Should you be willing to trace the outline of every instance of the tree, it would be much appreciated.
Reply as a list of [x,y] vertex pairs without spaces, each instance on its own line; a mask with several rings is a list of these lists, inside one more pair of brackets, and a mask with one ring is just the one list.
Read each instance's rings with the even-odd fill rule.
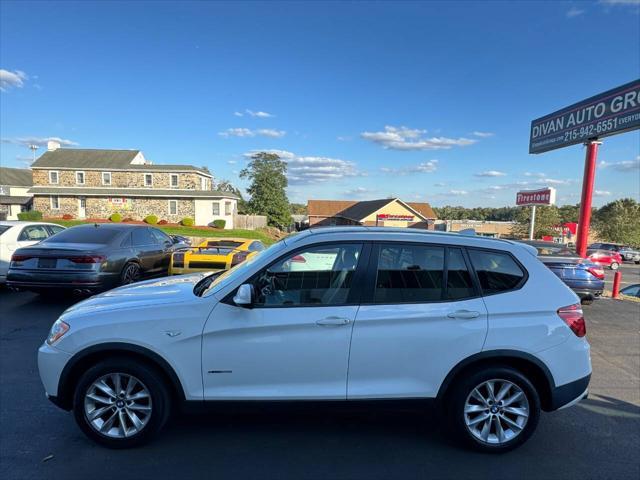
[[247,211],[254,214],[267,215],[268,225],[283,229],[291,224],[290,208],[285,189],[288,185],[286,175],[287,165],[277,154],[264,152],[260,152],[253,155],[249,164],[240,173],[240,178],[249,180],[251,183],[247,190],[251,197],[247,204]]
[[602,240],[631,245],[636,247],[640,247],[640,204],[633,199],[629,198],[625,198],[608,203],[596,211],[594,218],[594,228]]
[[246,202],[243,197],[241,190],[233,185],[230,181],[223,179],[215,185],[214,189],[220,192],[229,193],[233,194],[238,197],[238,213],[242,214],[246,213],[247,209]]
[[292,214],[305,215],[307,214],[307,206],[303,204],[295,203],[291,203],[290,206],[291,212]]
[[564,205],[559,208],[560,221],[563,223],[577,223],[579,218],[580,205],[579,203],[575,205]]
[[[553,228],[560,225],[560,216],[558,207],[554,206],[537,206],[534,227],[534,238],[539,239],[543,236],[551,235],[555,236],[560,233]],[[528,237],[531,214],[531,207],[521,207],[516,215],[516,219],[517,223],[514,227],[512,233],[517,236],[523,238]]]

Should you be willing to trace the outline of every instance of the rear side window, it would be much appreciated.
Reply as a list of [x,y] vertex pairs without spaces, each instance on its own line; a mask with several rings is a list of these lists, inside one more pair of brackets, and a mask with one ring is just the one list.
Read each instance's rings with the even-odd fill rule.
[[401,244],[382,244],[379,251],[378,266],[374,297],[374,303],[388,304],[393,303],[407,303],[437,301],[442,300],[444,261],[444,247],[438,247]]
[[475,291],[470,273],[468,269],[461,249],[457,248],[448,248],[447,275],[447,289],[446,298],[450,300],[458,300],[475,296]]
[[490,294],[503,292],[517,288],[525,276],[524,272],[516,262],[509,254],[492,251],[485,251],[469,249],[469,253],[473,266],[476,271],[480,284],[484,294]]
[[133,228],[132,235],[132,240],[133,246],[153,245],[157,243],[156,239],[151,233],[150,229],[143,227]]

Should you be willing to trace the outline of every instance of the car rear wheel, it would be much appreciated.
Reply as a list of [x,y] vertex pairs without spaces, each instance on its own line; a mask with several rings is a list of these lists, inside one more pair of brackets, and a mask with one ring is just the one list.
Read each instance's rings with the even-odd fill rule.
[[137,282],[140,277],[140,266],[136,263],[132,262],[128,262],[124,267],[121,274],[120,285],[126,285]]
[[151,440],[166,423],[170,410],[170,396],[160,374],[153,369],[126,359],[114,359],[100,362],[89,369],[80,379],[74,393],[74,417],[81,430],[91,439],[100,444],[110,448],[126,448],[143,444]]
[[536,428],[540,414],[540,400],[536,389],[526,377],[516,370],[508,367],[491,367],[476,372],[459,380],[451,393],[449,405],[449,419],[457,439],[474,449],[486,452],[501,453],[511,450],[523,444],[532,434]]
[[613,270],[617,270],[619,267],[619,266],[618,262],[615,262],[615,261],[610,264],[610,268]]

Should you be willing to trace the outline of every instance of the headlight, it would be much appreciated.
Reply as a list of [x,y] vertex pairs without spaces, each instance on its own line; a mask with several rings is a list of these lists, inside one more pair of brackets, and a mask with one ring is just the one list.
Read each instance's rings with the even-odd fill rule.
[[52,345],[58,341],[62,336],[66,334],[70,327],[67,323],[59,319],[53,324],[46,342],[48,345]]

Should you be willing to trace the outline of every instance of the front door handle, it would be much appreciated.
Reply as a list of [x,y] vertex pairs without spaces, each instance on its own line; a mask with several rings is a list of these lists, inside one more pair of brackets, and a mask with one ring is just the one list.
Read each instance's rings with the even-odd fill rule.
[[322,326],[337,326],[346,325],[350,323],[350,321],[348,318],[340,317],[326,317],[328,318],[321,319],[316,321],[316,324]]
[[459,311],[452,312],[448,314],[447,315],[448,318],[467,319],[472,319],[476,318],[480,316],[480,313],[476,311],[462,310],[457,310]]

